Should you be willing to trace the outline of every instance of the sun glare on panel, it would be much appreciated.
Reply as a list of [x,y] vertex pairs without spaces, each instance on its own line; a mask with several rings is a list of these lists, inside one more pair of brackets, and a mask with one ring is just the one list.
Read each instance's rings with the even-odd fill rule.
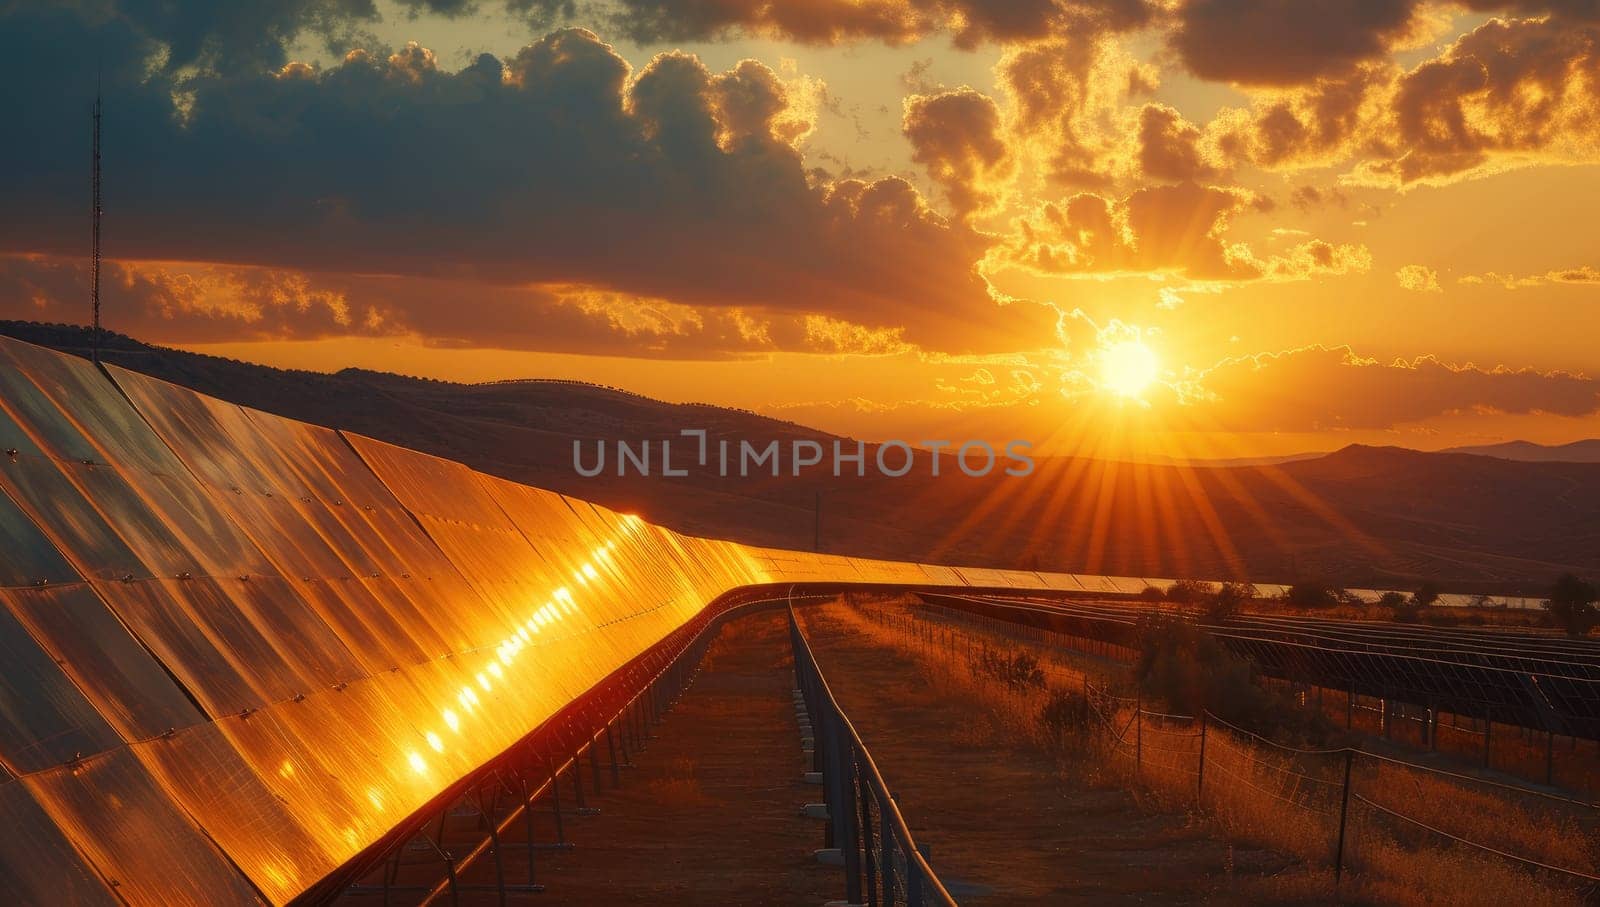
[[1138,397],[1159,378],[1159,363],[1154,352],[1139,339],[1118,342],[1103,349],[1100,354],[1100,382],[1102,387],[1121,396],[1133,398]]

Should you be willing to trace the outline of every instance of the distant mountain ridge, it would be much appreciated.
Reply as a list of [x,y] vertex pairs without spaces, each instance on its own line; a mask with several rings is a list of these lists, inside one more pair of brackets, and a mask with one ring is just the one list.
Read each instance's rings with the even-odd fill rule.
[[[1245,578],[1268,583],[1317,577],[1351,587],[1407,589],[1433,579],[1452,591],[1539,594],[1561,571],[1600,576],[1600,467],[1592,463],[1522,462],[1491,456],[1354,445],[1325,455],[1242,465],[1128,463],[1069,457],[1041,457],[1032,476],[968,478],[948,467],[935,478],[923,453],[907,477],[768,473],[723,477],[693,470],[687,477],[578,475],[572,461],[574,443],[672,438],[678,457],[681,427],[704,428],[710,439],[832,441],[833,435],[751,413],[700,404],[667,404],[630,392],[559,379],[462,384],[354,369],[332,373],[289,371],[143,344],[126,337],[107,335],[101,359],[250,407],[362,434],[465,463],[481,471],[582,497],[692,533],[780,547],[811,549],[819,524],[823,550],[872,557],[1150,577]],[[0,333],[87,357],[88,332],[78,327],[0,321]]]
[[1446,453],[1461,453],[1524,462],[1547,462],[1600,463],[1600,438],[1593,438],[1557,445],[1545,445],[1522,440],[1517,440],[1491,445],[1453,447],[1439,452]]

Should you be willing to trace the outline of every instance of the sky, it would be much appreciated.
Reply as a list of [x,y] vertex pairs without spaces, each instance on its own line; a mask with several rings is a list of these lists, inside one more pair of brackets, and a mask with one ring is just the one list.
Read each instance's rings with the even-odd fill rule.
[[10,135],[0,152],[0,317],[79,324],[87,319],[89,120],[97,79],[104,97],[105,326],[145,341],[274,365],[330,371],[352,365],[462,381],[544,376],[595,381],[666,399],[731,405],[865,439],[1027,439],[1045,453],[1210,458],[1273,455],[1367,443],[1431,449],[1520,438],[1551,444],[1600,435],[1600,276],[1600,3],[1595,0],[1298,0],[352,0],[0,2],[0,107]]

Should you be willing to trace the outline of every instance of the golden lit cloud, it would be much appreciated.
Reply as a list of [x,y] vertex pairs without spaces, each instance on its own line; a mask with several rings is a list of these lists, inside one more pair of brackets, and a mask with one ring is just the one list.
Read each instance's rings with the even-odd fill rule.
[[1399,284],[1403,289],[1414,292],[1441,292],[1438,275],[1434,269],[1422,265],[1413,264],[1404,266],[1397,271],[1395,276]]

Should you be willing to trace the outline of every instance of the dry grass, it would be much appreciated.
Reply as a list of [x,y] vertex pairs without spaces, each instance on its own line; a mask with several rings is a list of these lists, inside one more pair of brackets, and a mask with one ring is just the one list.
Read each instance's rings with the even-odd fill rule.
[[[1198,775],[1200,735],[1197,721],[1159,718],[1142,712],[1136,721],[1134,701],[1100,696],[1097,721],[1065,737],[1039,720],[1052,696],[1081,695],[1086,683],[1102,682],[1108,669],[1066,652],[995,637],[976,627],[922,610],[923,619],[911,619],[907,601],[856,600],[853,607],[828,610],[874,642],[906,649],[919,658],[942,693],[980,698],[995,718],[995,727],[967,731],[1020,736],[1059,755],[1063,772],[1137,791],[1153,810],[1198,813],[1228,839],[1299,856],[1306,869],[1271,881],[1252,881],[1251,895],[1275,899],[1332,891],[1344,756],[1286,752],[1215,726],[1206,727],[1203,793]],[[1582,896],[1572,884],[1386,816],[1362,801],[1360,797],[1466,839],[1552,865],[1590,871],[1600,855],[1593,828],[1595,815],[1403,766],[1358,758],[1352,776],[1353,797],[1347,827],[1341,897],[1400,904],[1554,905],[1576,903]],[[1026,651],[1040,663],[1045,679],[1037,687],[1004,682],[973,655],[987,648]]]
[[[1496,723],[1490,732],[1490,765],[1494,770],[1540,783],[1545,781],[1547,753],[1544,735],[1518,726]],[[1600,743],[1557,736],[1549,752],[1552,784],[1590,798],[1600,797]],[[1441,713],[1436,725],[1437,740],[1431,749],[1458,757],[1464,769],[1482,765],[1484,743],[1483,722]],[[1310,687],[1303,699],[1308,708],[1319,709],[1334,724],[1342,727],[1346,721],[1348,693]],[[1392,719],[1388,741],[1418,750],[1430,750],[1422,721],[1398,714]],[[1382,719],[1375,698],[1357,697],[1357,705],[1351,712],[1351,729],[1375,737],[1383,737]]]

